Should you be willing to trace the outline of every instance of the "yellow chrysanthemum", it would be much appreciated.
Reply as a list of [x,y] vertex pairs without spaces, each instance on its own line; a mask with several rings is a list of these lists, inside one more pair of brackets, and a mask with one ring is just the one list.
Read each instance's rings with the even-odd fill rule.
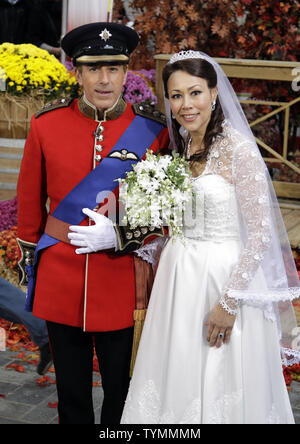
[[54,55],[51,55],[46,51],[31,44],[25,44],[15,45],[11,43],[3,43],[0,47],[0,75],[2,80],[6,82],[7,91],[11,93],[27,93],[33,90],[39,89],[49,96],[55,91],[56,95],[60,95],[65,91],[70,91],[70,87],[77,89],[77,81],[73,74],[68,71],[63,64],[58,61]]

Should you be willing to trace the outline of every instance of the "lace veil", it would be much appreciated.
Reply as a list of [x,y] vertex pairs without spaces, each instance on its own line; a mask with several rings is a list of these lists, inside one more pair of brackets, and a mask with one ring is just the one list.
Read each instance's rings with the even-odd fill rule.
[[[217,136],[209,152],[207,164],[204,174],[219,174],[234,184],[238,205],[240,231],[243,247],[239,260],[233,270],[220,302],[229,312],[234,310],[237,304],[243,303],[262,308],[267,318],[277,322],[281,343],[283,365],[291,365],[300,361],[300,346],[299,331],[292,303],[293,299],[300,297],[300,283],[287,234],[271,179],[239,101],[227,77],[217,62],[202,51],[180,51],[169,60],[170,65],[180,60],[195,58],[204,59],[212,64],[217,74],[218,97],[225,118],[222,137]],[[165,96],[165,108],[170,137],[170,150],[175,148],[169,100]],[[180,134],[188,136],[181,127]]]

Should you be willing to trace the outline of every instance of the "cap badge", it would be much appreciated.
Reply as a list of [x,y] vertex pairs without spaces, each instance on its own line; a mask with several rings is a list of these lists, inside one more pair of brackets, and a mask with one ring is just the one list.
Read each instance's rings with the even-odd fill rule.
[[113,35],[105,28],[99,35],[101,38],[101,39],[106,41],[107,40]]

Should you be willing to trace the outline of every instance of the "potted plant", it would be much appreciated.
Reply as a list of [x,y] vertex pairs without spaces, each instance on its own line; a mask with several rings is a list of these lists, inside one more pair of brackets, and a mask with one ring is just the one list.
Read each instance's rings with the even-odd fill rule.
[[29,130],[31,116],[43,106],[46,102],[62,96],[68,96],[77,95],[78,85],[73,73],[69,72],[63,64],[53,55],[51,55],[46,51],[31,44],[23,44],[17,45],[10,43],[3,43],[0,48],[0,137],[13,138],[26,138]]

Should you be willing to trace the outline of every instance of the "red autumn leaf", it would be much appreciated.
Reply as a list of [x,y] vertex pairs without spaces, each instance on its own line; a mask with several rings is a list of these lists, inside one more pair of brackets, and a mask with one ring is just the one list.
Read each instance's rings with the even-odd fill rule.
[[218,32],[220,29],[221,25],[221,21],[220,17],[216,17],[213,19],[213,23],[211,27],[211,30],[213,34],[218,34]]
[[[31,340],[30,334],[27,329],[23,325],[17,324],[12,323],[0,318],[0,327],[6,331],[6,344],[8,348],[12,351],[20,351],[21,347],[27,350],[34,351],[39,349]],[[0,234],[0,243],[1,241],[1,232]],[[23,359],[20,355],[19,359]]]
[[288,12],[291,7],[292,6],[288,4],[284,5],[283,3],[282,9],[284,13],[288,13]]
[[93,370],[94,372],[98,372],[100,371],[99,368],[99,364],[96,356],[94,356],[93,361]]
[[237,11],[236,9],[237,16],[243,16],[245,13],[243,8],[239,6],[237,6]]
[[28,363],[36,366],[38,364],[39,360],[37,359],[34,359],[26,361],[28,362]]
[[215,34],[219,35],[222,38],[226,37],[229,33],[229,28],[227,24],[223,24],[221,23],[221,19],[218,17],[216,17],[213,21],[211,28],[212,33]]
[[228,25],[224,24],[221,28],[218,34],[221,38],[225,38],[229,33],[229,29]]
[[40,378],[37,378],[36,383],[37,385],[41,387],[45,387],[55,383],[56,381],[46,375],[45,375]]
[[195,48],[197,44],[197,37],[193,35],[192,35],[188,37],[188,47],[191,48]]
[[242,44],[244,44],[246,42],[246,38],[245,37],[240,35],[240,37],[239,35],[237,41]]
[[184,15],[180,15],[176,17],[175,22],[178,27],[182,30],[187,28],[188,24],[188,20]]
[[179,44],[179,49],[184,49],[188,47],[188,41],[187,39],[183,39]]
[[188,5],[185,11],[185,15],[192,21],[197,21],[198,19],[198,15],[194,5]]
[[27,372],[26,371],[25,369],[22,365],[16,364],[11,364],[4,367],[7,369],[11,368],[18,372],[23,373]]
[[179,15],[179,11],[177,5],[175,5],[171,8],[170,12],[170,16],[175,19],[177,19],[175,18]]
[[24,358],[26,354],[26,352],[22,352],[17,355],[17,359],[24,360]]
[[167,54],[171,52],[171,44],[172,43],[168,42],[165,41],[161,46],[161,48],[162,52]]
[[10,345],[16,345],[19,341],[20,343],[21,337],[21,336],[17,334],[13,334],[13,335],[12,339],[11,337],[7,339],[7,344]]
[[48,402],[47,406],[50,408],[57,408],[58,404],[58,402],[53,402],[55,403]]

